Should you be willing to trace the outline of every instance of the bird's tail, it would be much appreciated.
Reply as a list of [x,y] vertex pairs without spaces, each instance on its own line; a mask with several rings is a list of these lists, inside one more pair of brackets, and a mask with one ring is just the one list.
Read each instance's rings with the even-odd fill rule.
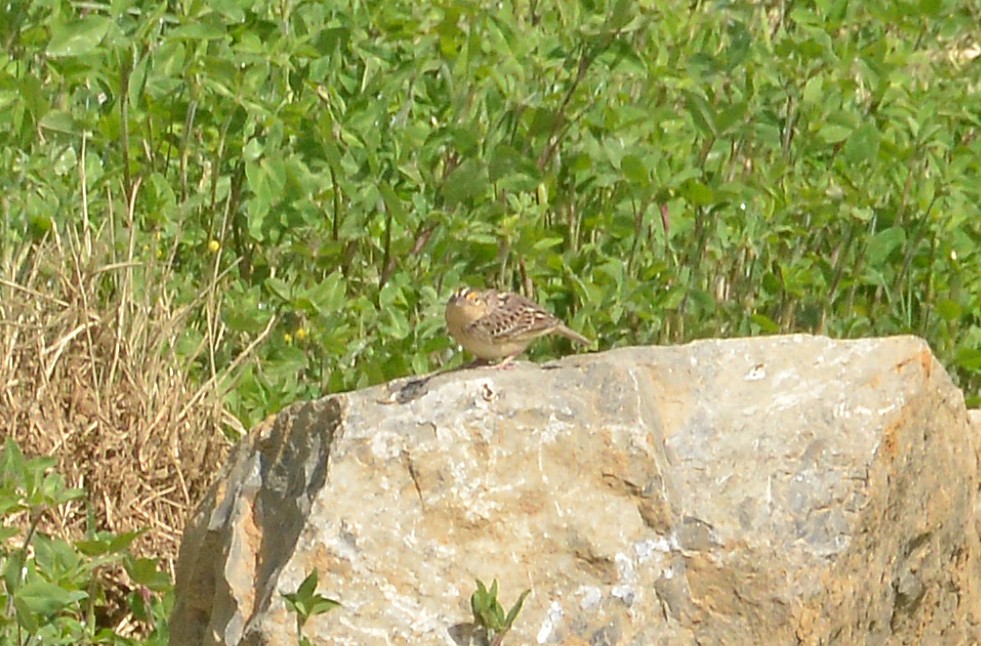
[[565,337],[573,341],[586,346],[592,346],[593,341],[587,338],[564,325],[559,325],[554,331],[555,333]]

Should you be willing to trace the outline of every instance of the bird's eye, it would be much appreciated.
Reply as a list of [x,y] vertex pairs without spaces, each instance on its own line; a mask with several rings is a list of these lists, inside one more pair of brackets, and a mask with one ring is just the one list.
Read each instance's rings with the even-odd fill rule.
[[477,301],[478,299],[478,295],[474,292],[468,292],[465,297],[468,301],[473,302]]

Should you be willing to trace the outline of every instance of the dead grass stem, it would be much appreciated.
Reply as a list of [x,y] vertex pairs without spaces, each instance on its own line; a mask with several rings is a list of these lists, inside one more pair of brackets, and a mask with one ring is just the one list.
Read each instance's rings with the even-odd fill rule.
[[[146,529],[134,547],[139,555],[162,558],[172,571],[185,521],[214,477],[230,445],[222,431],[232,417],[223,408],[224,393],[231,383],[229,377],[248,350],[227,371],[216,368],[213,357],[222,332],[219,318],[221,291],[212,284],[200,286],[197,300],[184,306],[176,303],[178,277],[165,258],[159,259],[154,249],[138,248],[129,207],[119,231],[111,223],[118,220],[111,215],[96,229],[87,217],[60,235],[55,231],[44,241],[4,249],[0,257],[0,384],[0,432],[16,440],[27,455],[55,455],[68,484],[86,489],[87,501],[65,506],[44,522],[43,530],[70,538],[82,537],[88,528],[119,532]],[[214,271],[208,283],[222,278]]]

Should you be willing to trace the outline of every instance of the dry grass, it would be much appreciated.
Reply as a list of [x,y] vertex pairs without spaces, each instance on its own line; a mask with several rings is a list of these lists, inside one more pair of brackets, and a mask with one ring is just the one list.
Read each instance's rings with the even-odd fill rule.
[[[220,429],[236,424],[222,408],[222,388],[229,384],[213,371],[203,387],[189,380],[189,360],[207,367],[220,330],[217,315],[217,276],[213,276],[194,305],[182,308],[175,306],[168,262],[139,258],[133,237],[120,236],[109,226],[94,231],[85,221],[61,237],[53,235],[42,243],[0,249],[0,411],[0,434],[16,439],[27,456],[55,455],[68,484],[86,489],[88,501],[65,507],[44,521],[43,530],[68,538],[78,538],[94,520],[95,528],[117,532],[146,529],[133,548],[138,555],[162,558],[172,573],[184,524],[217,472],[230,444]],[[175,353],[179,340],[194,325],[204,328],[195,356],[190,360]]]

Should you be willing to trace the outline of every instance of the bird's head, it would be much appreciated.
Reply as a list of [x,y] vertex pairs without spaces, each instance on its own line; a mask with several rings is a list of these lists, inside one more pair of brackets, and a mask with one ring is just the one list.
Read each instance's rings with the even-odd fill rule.
[[466,287],[461,287],[454,292],[447,303],[446,311],[448,320],[452,317],[457,319],[470,321],[475,320],[487,312],[489,305],[487,300],[482,292]]

